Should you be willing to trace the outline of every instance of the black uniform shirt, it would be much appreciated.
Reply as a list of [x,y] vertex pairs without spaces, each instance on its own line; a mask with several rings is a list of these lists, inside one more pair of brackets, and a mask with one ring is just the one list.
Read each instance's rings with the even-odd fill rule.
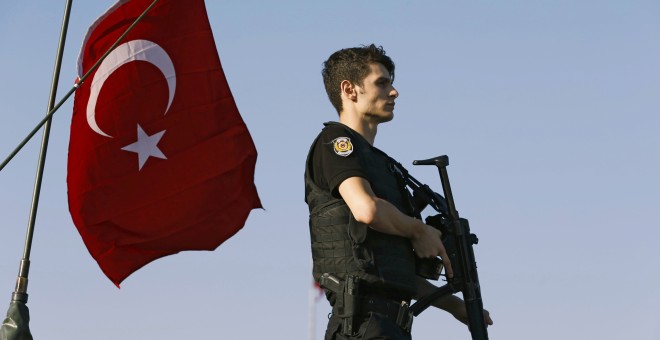
[[[310,152],[307,173],[319,189],[330,193],[336,198],[341,198],[337,188],[343,181],[351,177],[360,177],[369,181],[370,177],[378,183],[370,183],[375,194],[383,199],[387,200],[398,208],[403,205],[396,179],[392,178],[389,168],[382,169],[383,162],[380,156],[387,157],[383,152],[371,145],[357,132],[342,124],[332,123],[327,125],[319,135]],[[368,290],[372,293],[398,300],[408,300],[415,290],[414,277],[414,256],[410,242],[405,238],[373,231],[369,228],[360,229],[360,224],[355,223],[356,232],[368,232],[357,239],[363,240],[359,244],[362,249],[356,253],[368,252],[370,265],[378,269],[371,268],[369,275],[376,275],[379,279],[370,278],[375,281],[370,283]],[[315,232],[320,232],[320,228],[314,229],[309,227],[314,239]],[[348,246],[342,253],[351,254],[351,245]],[[310,210],[323,206],[311,204]],[[322,215],[325,211],[321,210],[314,216]],[[364,151],[357,148],[369,148]],[[309,221],[313,225],[314,217]],[[311,189],[306,185],[306,191]],[[358,259],[367,262],[365,258]],[[306,192],[307,199],[310,193]]]
[[[358,177],[367,178],[362,161],[357,156],[358,153],[353,149],[357,146],[353,138],[364,138],[360,135],[343,124],[328,124],[322,131],[312,151],[312,171],[310,175],[315,184],[324,190],[330,191],[334,197],[339,198],[338,187],[343,181],[351,177]],[[360,145],[369,145],[365,140],[363,143],[357,143]]]

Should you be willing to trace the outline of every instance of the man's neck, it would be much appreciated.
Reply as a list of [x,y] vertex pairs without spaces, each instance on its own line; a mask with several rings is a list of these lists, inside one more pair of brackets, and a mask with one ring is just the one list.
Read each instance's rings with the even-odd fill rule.
[[377,132],[378,122],[371,120],[366,117],[361,117],[354,115],[344,114],[340,114],[340,123],[344,124],[357,132],[361,135],[373,146]]

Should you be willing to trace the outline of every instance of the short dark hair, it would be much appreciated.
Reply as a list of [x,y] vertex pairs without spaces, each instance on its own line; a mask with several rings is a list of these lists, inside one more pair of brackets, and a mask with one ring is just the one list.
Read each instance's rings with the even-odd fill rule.
[[371,44],[370,45],[351,48],[342,49],[332,54],[323,64],[322,75],[326,91],[330,101],[339,114],[342,110],[341,93],[340,85],[342,81],[347,80],[356,85],[362,86],[364,80],[370,71],[370,64],[375,63],[380,63],[389,71],[391,79],[394,80],[394,72],[395,66],[390,57],[388,57],[382,47]]

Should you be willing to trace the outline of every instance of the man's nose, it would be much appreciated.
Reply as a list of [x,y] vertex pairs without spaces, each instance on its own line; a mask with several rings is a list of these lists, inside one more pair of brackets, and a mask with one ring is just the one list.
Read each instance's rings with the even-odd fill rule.
[[397,88],[392,87],[392,90],[390,92],[390,96],[396,98],[399,96],[399,92],[395,89]]

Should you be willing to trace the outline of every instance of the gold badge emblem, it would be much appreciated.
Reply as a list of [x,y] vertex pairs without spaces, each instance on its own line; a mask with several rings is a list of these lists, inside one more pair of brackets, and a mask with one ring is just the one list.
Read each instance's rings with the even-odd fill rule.
[[350,140],[350,138],[346,137],[340,137],[333,140],[333,144],[334,152],[338,155],[343,157],[347,157],[349,155],[353,152],[353,146]]

